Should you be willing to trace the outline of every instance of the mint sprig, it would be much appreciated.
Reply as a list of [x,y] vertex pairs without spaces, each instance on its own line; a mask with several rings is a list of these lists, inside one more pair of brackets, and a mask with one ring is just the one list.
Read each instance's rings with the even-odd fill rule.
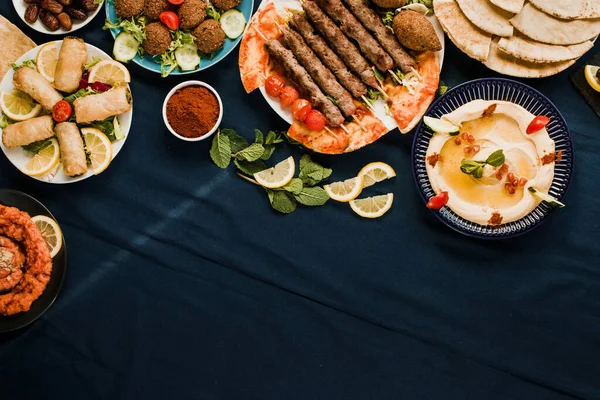
[[505,156],[502,149],[499,149],[488,156],[488,158],[484,161],[479,161],[464,159],[461,162],[461,166],[460,168],[462,172],[468,175],[471,175],[476,178],[481,178],[483,175],[483,170],[486,165],[490,165],[494,167],[499,167],[504,164],[505,160]]

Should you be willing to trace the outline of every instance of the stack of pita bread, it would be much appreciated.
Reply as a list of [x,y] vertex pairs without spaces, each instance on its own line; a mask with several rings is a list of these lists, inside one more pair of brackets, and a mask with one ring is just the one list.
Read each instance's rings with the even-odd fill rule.
[[25,53],[36,46],[34,42],[28,37],[18,28],[1,15],[0,16],[0,80],[10,68],[10,64],[13,63]]
[[455,45],[469,56],[482,62],[490,69],[506,75],[528,78],[539,78],[554,75],[574,64],[576,60],[592,48],[594,39],[600,34],[600,0],[508,0],[433,0],[434,11],[443,28]]

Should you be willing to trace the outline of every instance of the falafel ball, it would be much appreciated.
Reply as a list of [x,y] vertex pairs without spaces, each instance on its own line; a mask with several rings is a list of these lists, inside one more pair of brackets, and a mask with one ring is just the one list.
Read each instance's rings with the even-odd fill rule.
[[169,30],[162,23],[158,22],[154,22],[146,25],[146,38],[142,44],[143,49],[149,54],[153,56],[156,55],[161,54],[167,51],[169,47],[172,40]]
[[121,17],[127,19],[131,18],[140,14],[144,11],[144,6],[145,0],[115,0],[114,2],[115,12]]
[[406,48],[417,51],[440,51],[442,48],[440,41],[431,23],[426,17],[419,13],[411,10],[403,10],[394,17],[392,25],[395,34],[399,42]]
[[152,20],[158,20],[161,13],[169,9],[169,4],[168,0],[145,0],[144,11],[145,16]]
[[211,2],[214,6],[222,11],[226,11],[233,8],[237,6],[241,3],[241,0],[212,0]]
[[180,24],[180,29],[193,29],[205,20],[206,16],[206,12],[207,4],[202,0],[186,0],[180,7],[178,13]]
[[402,7],[406,4],[406,0],[372,0],[375,5],[380,6],[378,7],[389,9]]
[[208,54],[213,52],[222,47],[225,41],[225,34],[219,22],[218,22],[213,19],[208,19],[203,22],[191,32],[197,39],[195,43],[199,51]]

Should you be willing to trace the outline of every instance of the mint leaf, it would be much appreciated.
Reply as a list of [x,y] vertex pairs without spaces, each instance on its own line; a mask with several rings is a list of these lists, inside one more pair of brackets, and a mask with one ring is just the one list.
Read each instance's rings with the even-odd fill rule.
[[263,154],[265,150],[262,144],[254,143],[235,154],[235,158],[239,160],[251,161],[255,161],[259,159]]
[[332,173],[332,169],[327,168],[323,168],[322,181],[324,181],[328,179],[331,175]]
[[225,135],[229,138],[231,146],[231,152],[236,153],[244,149],[249,146],[248,142],[245,138],[238,134],[232,129],[225,128],[221,130],[221,134]]
[[21,147],[25,150],[33,154],[37,154],[38,153],[42,150],[47,147],[52,143],[51,138],[50,138],[34,142],[30,144]]
[[275,146],[273,145],[265,145],[264,148],[264,152],[260,159],[265,161],[269,159],[272,155],[275,150]]
[[472,160],[463,159],[461,162],[461,166],[460,168],[463,173],[468,174],[473,174],[473,172],[479,168],[482,168],[485,164],[485,162],[481,162]]
[[266,137],[265,142],[266,145],[281,143],[283,140],[280,133],[278,133],[274,131],[269,131]]
[[329,199],[329,195],[325,191],[325,190],[319,187],[309,187],[304,189],[298,195],[294,195],[295,199],[300,203],[307,206],[320,206],[325,204]]
[[293,178],[287,185],[283,186],[284,190],[294,194],[299,195],[302,191],[304,186],[302,180],[298,178]]
[[308,155],[304,155],[300,161],[300,170],[299,177],[303,182],[307,186],[314,186],[327,179],[331,175],[332,171],[331,169],[325,168],[319,164],[311,160],[311,159]]
[[211,146],[210,153],[211,158],[216,165],[221,168],[224,169],[228,167],[231,161],[231,146],[229,137],[220,133],[219,130],[214,138]]
[[256,173],[268,169],[265,163],[259,160],[251,162],[235,159],[234,162],[238,170],[247,175],[252,176]]
[[302,156],[300,160],[299,165],[300,170],[304,169],[305,168],[310,164],[312,163],[312,161],[309,155],[306,154]]
[[296,210],[297,204],[292,194],[285,191],[274,191],[267,188],[267,191],[272,208],[282,213],[287,214],[294,212]]
[[494,167],[499,167],[504,164],[505,160],[505,156],[502,149],[500,149],[494,152],[487,158],[486,163]]
[[255,143],[262,144],[264,144],[264,137],[261,131],[257,129],[254,130],[255,134]]

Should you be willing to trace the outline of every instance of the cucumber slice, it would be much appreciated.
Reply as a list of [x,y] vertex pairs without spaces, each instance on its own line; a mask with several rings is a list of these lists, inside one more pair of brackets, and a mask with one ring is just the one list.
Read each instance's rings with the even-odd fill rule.
[[446,121],[439,119],[425,116],[423,120],[428,127],[435,132],[440,133],[445,133],[449,134],[453,136],[459,133],[460,128]]
[[222,14],[219,21],[223,30],[228,38],[235,39],[241,35],[244,31],[246,23],[246,20],[244,16],[240,11],[235,9],[232,9]]
[[138,51],[140,44],[134,37],[132,34],[125,32],[121,32],[116,38],[114,43],[113,52],[114,58],[118,61],[126,63],[131,60],[135,57]]
[[176,49],[174,53],[177,63],[182,71],[187,71],[194,70],[197,68],[201,61],[197,48],[194,44],[186,44]]
[[550,206],[557,208],[562,208],[566,205],[556,199],[550,195],[543,192],[539,191],[532,187],[529,187],[528,190],[543,201],[547,202]]

